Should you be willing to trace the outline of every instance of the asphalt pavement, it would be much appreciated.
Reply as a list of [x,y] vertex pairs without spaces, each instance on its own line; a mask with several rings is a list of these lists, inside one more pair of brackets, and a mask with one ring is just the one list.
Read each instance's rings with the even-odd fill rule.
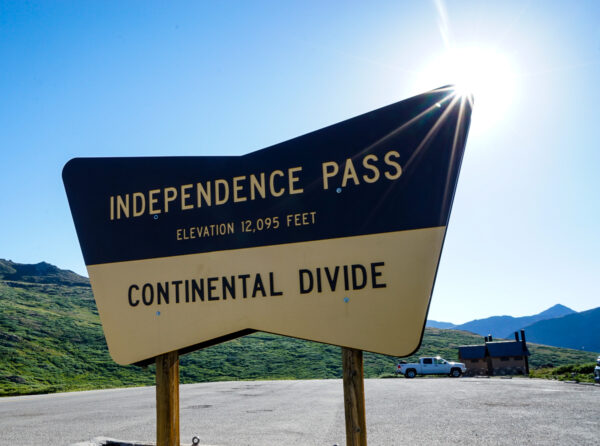
[[[597,445],[600,439],[600,387],[525,378],[419,378],[411,379],[366,380],[365,385],[368,445]],[[180,386],[181,442],[190,444],[193,436],[198,436],[202,445],[345,445],[342,380],[296,381],[206,383]],[[0,398],[0,446],[69,445],[102,436],[131,441],[155,441],[155,387],[147,387],[5,398]]]

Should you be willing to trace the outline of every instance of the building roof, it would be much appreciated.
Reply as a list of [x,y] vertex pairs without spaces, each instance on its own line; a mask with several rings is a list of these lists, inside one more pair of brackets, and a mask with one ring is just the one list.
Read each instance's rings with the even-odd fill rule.
[[525,345],[525,351],[523,351],[523,345],[521,341],[493,341],[491,342],[486,342],[485,345],[476,345],[458,346],[460,359],[482,359],[487,356],[494,357],[519,356],[530,356],[530,353]]
[[470,346],[458,346],[459,352],[459,357],[462,359],[480,359],[485,357],[486,349],[485,345],[474,345]]
[[486,347],[490,356],[493,357],[517,356],[521,356],[525,355],[529,356],[530,354],[527,348],[523,349],[523,343],[519,341],[500,341],[498,342],[490,342],[486,343]]
[[525,351],[523,351],[523,343],[520,341],[493,341],[491,342],[486,342],[485,345],[461,345],[458,349],[458,356],[462,359],[482,359],[488,356],[496,358],[503,356],[532,356],[525,345]]

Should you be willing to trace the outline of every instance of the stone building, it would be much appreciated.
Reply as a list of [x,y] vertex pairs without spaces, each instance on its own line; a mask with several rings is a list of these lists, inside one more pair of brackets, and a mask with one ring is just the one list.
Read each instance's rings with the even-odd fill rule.
[[464,363],[467,368],[465,375],[471,376],[478,375],[486,375],[490,376],[499,375],[507,375],[522,374],[527,375],[529,371],[528,358],[530,354],[527,348],[524,330],[521,330],[521,339],[519,339],[519,333],[515,332],[515,341],[494,341],[491,335],[484,338],[484,345],[470,345],[458,347],[460,361]]

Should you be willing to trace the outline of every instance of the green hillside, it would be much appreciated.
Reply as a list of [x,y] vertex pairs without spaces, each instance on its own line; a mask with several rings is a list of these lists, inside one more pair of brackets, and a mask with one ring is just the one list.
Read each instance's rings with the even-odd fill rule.
[[[123,367],[114,363],[108,353],[91,291],[88,285],[73,285],[64,283],[83,283],[71,275],[66,281],[41,279],[37,275],[33,282],[0,279],[0,395],[8,395],[154,384],[154,373],[152,365],[146,369],[133,366]],[[341,378],[341,355],[338,347],[262,333],[252,335],[189,354],[181,357],[181,382],[186,383],[226,380]],[[457,345],[482,343],[480,336],[465,332],[428,328],[425,333],[422,347],[412,358],[424,355],[440,355],[449,359],[457,359]],[[531,345],[531,366],[577,364],[595,360],[595,353]],[[397,358],[365,353],[365,377],[377,377],[394,372]],[[63,273],[50,270],[53,277]],[[14,274],[8,270],[5,276]]]

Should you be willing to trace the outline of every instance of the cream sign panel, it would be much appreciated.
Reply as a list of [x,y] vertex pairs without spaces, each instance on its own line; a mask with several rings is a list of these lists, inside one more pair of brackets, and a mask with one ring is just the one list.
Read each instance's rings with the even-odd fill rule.
[[65,165],[63,177],[73,217],[111,356],[120,364],[138,363],[170,351],[191,349],[258,330],[397,356],[410,355],[420,344],[462,158],[470,116],[470,103],[443,88],[391,105],[274,146],[239,157],[75,158]]

